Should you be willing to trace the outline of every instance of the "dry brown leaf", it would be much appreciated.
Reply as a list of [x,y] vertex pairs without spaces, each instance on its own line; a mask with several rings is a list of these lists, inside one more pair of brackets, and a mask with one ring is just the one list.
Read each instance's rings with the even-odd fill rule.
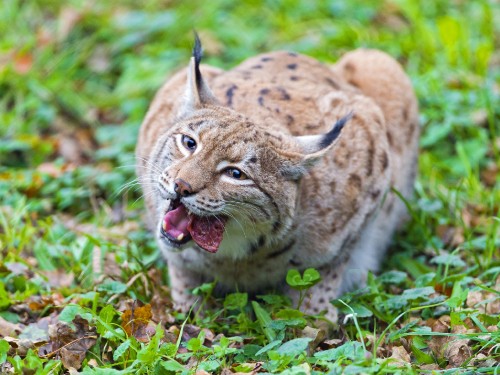
[[30,72],[31,69],[33,64],[33,56],[31,53],[25,52],[20,52],[15,54],[14,55],[12,61],[14,71],[18,73],[19,74],[24,75]]
[[488,113],[487,109],[483,108],[481,108],[471,113],[471,119],[474,124],[478,126],[486,126],[488,123]]
[[31,311],[40,311],[47,308],[49,306],[60,306],[64,303],[64,298],[61,294],[57,293],[53,293],[52,295],[42,296],[31,296],[26,302],[28,306]]
[[87,63],[91,70],[97,73],[103,73],[108,71],[111,66],[111,58],[109,49],[102,45],[97,45],[94,49]]
[[481,291],[479,290],[471,290],[473,291],[469,291],[466,301],[466,306],[470,308],[473,308],[478,304],[483,301],[483,296]]
[[10,336],[13,337],[17,337],[18,335],[22,330],[22,326],[18,324],[11,323],[4,319],[4,318],[0,317],[0,337]]
[[399,367],[411,362],[411,360],[410,356],[403,346],[394,346],[392,349],[392,353],[390,357],[394,360],[393,365],[395,365]]
[[186,324],[184,327],[184,328],[182,336],[183,341],[189,341],[190,339],[198,336],[201,330],[201,328],[197,326],[190,324]]
[[481,180],[487,187],[494,187],[500,173],[499,167],[496,164],[492,163],[482,170],[480,174]]
[[447,225],[442,224],[437,226],[436,230],[436,234],[440,237],[444,244],[448,246],[456,247],[464,242],[463,228],[459,227],[455,227]]
[[300,337],[308,338],[312,339],[311,340],[308,345],[308,354],[311,355],[313,354],[315,350],[319,345],[319,344],[325,340],[327,336],[327,332],[323,329],[319,328],[315,328],[308,326],[306,326],[300,333]]
[[[491,315],[495,315],[500,313],[500,298],[498,294],[490,292],[483,290],[478,290],[474,291],[469,291],[466,302],[467,307],[473,308],[477,309],[482,312]],[[497,288],[497,285],[494,287]]]
[[59,42],[63,41],[67,38],[71,31],[75,26],[82,18],[81,12],[74,8],[68,6],[61,9],[58,20],[59,25],[58,26],[57,39]]
[[324,341],[321,346],[324,349],[329,349],[339,347],[343,342],[343,340],[339,339],[330,339],[325,341]]
[[468,339],[459,339],[450,341],[444,350],[444,356],[448,361],[450,368],[461,366],[466,360],[472,356],[472,352],[468,344],[469,344],[470,340]]
[[[445,346],[452,338],[448,336],[432,336],[428,342],[429,347],[434,354],[438,358],[442,358]],[[446,333],[450,331],[451,320],[449,316],[445,315],[436,320],[432,319],[427,320],[427,325],[431,328],[433,332]]]
[[40,164],[36,169],[39,173],[47,174],[52,177],[57,178],[59,177],[66,172],[71,171],[73,171],[76,167],[76,165],[69,163],[62,164],[49,162],[47,162]]
[[56,270],[49,271],[45,270],[39,272],[47,278],[50,286],[56,288],[63,288],[72,286],[74,279],[74,273],[68,273],[65,271],[60,269]]
[[64,367],[67,369],[73,368],[78,369],[80,368],[88,350],[96,343],[97,336],[95,327],[89,327],[88,321],[77,315],[72,322],[76,329],[74,330],[67,324],[63,322],[59,322],[55,325],[50,327],[49,332],[50,339],[49,344],[39,349],[39,355],[50,357],[54,355],[62,361]]
[[122,315],[122,321],[121,325],[125,332],[130,336],[134,336],[138,341],[146,343],[150,341],[151,337],[156,333],[156,325],[151,320],[152,316],[150,303],[143,306],[132,306],[132,308],[125,311]]

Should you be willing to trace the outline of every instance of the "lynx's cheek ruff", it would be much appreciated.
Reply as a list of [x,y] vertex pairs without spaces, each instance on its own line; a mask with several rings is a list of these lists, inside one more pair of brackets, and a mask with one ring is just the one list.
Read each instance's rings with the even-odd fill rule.
[[216,253],[222,241],[227,217],[215,215],[209,216],[197,216],[190,212],[178,198],[171,202],[170,206],[162,220],[160,232],[161,237],[170,245],[178,247],[192,240],[201,248],[211,253]]

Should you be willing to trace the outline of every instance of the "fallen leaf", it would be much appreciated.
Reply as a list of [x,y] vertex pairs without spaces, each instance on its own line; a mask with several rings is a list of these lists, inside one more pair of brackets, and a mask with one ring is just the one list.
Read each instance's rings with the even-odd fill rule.
[[110,50],[103,45],[97,45],[94,49],[87,63],[90,69],[91,70],[97,73],[104,73],[108,71],[111,67],[111,63]]
[[153,337],[156,331],[156,325],[151,320],[152,316],[150,303],[143,306],[132,306],[132,308],[125,311],[122,315],[122,321],[121,325],[125,332],[130,336],[134,336],[138,341],[146,343],[150,341],[151,337]]
[[14,71],[18,73],[18,74],[25,75],[31,70],[33,63],[33,55],[30,53],[22,52],[21,52],[14,54],[12,62]]
[[311,355],[313,354],[315,350],[319,345],[319,344],[325,340],[327,336],[327,332],[324,329],[320,328],[315,328],[308,326],[307,326],[300,332],[300,337],[305,338],[310,338],[311,340],[308,345],[308,354]]
[[0,337],[10,336],[15,337],[22,331],[22,326],[18,324],[16,324],[9,322],[1,317],[0,318]]
[[449,366],[453,368],[461,366],[466,360],[472,356],[472,352],[468,344],[469,344],[470,340],[468,339],[458,339],[449,342],[444,351],[444,357],[448,360]]
[[39,311],[45,309],[49,306],[61,306],[64,301],[64,297],[58,293],[53,293],[52,295],[42,296],[33,296],[29,298],[26,302],[28,306],[31,311]]
[[63,322],[59,322],[55,325],[50,327],[49,332],[50,342],[39,350],[39,355],[49,357],[55,355],[57,359],[61,359],[63,366],[67,369],[73,368],[78,369],[80,368],[88,350],[96,343],[97,336],[95,327],[89,327],[89,322],[78,315],[72,321],[76,329],[74,329],[68,324]]
[[59,14],[58,23],[58,27],[57,38],[59,42],[63,41],[67,38],[71,31],[75,26],[82,18],[82,14],[76,9],[68,6],[61,9]]
[[395,361],[392,364],[399,367],[411,362],[411,360],[410,356],[403,346],[394,346],[392,349],[392,353],[390,357]]
[[[450,336],[432,336],[428,342],[429,347],[433,353],[437,358],[443,358],[445,345],[452,339]],[[433,332],[448,333],[450,329],[451,320],[449,316],[445,315],[436,320],[432,319],[427,320],[427,325],[431,328]]]
[[52,271],[44,270],[40,271],[41,274],[46,277],[50,286],[54,288],[63,288],[72,286],[74,281],[74,275],[72,272],[68,273],[67,271],[60,269],[56,270],[50,270]]
[[481,170],[480,174],[481,180],[486,186],[491,188],[495,186],[496,182],[499,177],[500,173],[500,169],[499,168],[496,164],[492,163],[485,168],[486,169]]
[[481,108],[471,113],[471,119],[474,124],[478,126],[487,126],[488,122],[488,113],[487,109],[483,108]]

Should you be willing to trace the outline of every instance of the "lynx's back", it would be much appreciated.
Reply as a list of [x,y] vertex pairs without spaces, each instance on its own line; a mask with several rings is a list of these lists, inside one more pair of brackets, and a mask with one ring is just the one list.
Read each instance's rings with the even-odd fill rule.
[[217,278],[222,290],[258,291],[281,288],[287,269],[316,267],[322,275],[322,282],[313,288],[308,308],[313,313],[325,309],[333,320],[336,314],[328,301],[356,282],[362,282],[367,270],[376,270],[393,233],[405,215],[402,203],[390,189],[398,190],[404,197],[410,198],[416,169],[418,133],[417,105],[410,82],[397,62],[382,52],[371,50],[358,50],[344,56],[336,65],[328,66],[308,57],[288,52],[273,52],[253,57],[228,72],[206,66],[198,67],[196,58],[192,59],[190,67],[176,74],[158,92],[142,125],[137,149],[139,177],[143,180],[149,221],[169,266],[174,300],[179,308],[186,310],[193,301],[188,290],[201,282]]

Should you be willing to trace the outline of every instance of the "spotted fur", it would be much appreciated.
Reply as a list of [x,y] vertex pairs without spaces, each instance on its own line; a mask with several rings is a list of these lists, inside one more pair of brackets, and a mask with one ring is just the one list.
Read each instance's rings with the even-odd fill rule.
[[[305,307],[313,314],[325,310],[331,320],[337,317],[329,301],[356,283],[362,282],[368,270],[377,270],[392,235],[405,216],[404,206],[391,189],[397,190],[406,198],[410,197],[416,172],[419,129],[417,103],[409,79],[395,60],[381,51],[361,49],[347,54],[334,65],[324,65],[309,57],[287,52],[268,53],[251,58],[229,71],[203,65],[199,69],[200,47],[198,43],[189,67],[170,78],[158,92],[141,127],[136,153],[138,158],[137,173],[143,182],[147,211],[147,218],[169,267],[174,303],[184,311],[194,302],[189,290],[202,282],[217,279],[220,289],[259,292],[279,289],[297,298],[284,284],[284,277],[290,268],[316,267],[322,275],[322,282],[311,290]],[[187,181],[195,193],[181,199],[188,209],[199,216],[225,214],[229,218],[219,251],[212,255],[191,242],[174,249],[161,239],[159,228],[170,201],[176,197],[173,181],[178,178]],[[194,154],[183,154],[178,139],[183,133],[192,137],[199,146]],[[236,166],[250,176],[246,181],[234,181],[221,171],[226,166]]]

